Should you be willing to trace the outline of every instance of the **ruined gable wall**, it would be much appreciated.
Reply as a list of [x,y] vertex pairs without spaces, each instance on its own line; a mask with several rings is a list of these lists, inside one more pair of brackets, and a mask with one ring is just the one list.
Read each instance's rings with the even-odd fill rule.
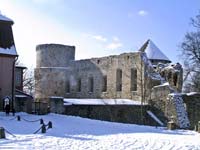
[[156,69],[167,82],[169,82],[170,86],[175,90],[177,91],[175,92],[180,92],[182,91],[183,79],[183,70],[182,66],[178,63],[174,64],[169,64],[163,65],[165,64],[159,64],[157,65],[157,69]]
[[[84,98],[126,98],[138,100],[141,99],[138,97],[140,97],[138,93],[140,87],[138,85],[138,87],[137,91],[133,92],[131,90],[131,68],[139,69],[138,68],[137,63],[140,62],[140,53],[126,53],[116,56],[111,56],[99,58],[85,59],[87,60],[72,61],[70,65],[70,67],[74,69],[73,70],[71,74],[66,74],[67,77],[70,81],[70,89],[71,91],[65,95],[65,97]],[[122,71],[122,91],[116,91],[116,85],[117,80],[116,73],[117,69],[121,69]],[[103,92],[102,90],[103,86],[103,77],[107,75],[107,91]],[[93,77],[94,87],[93,85],[94,91],[90,93],[89,86],[89,81],[90,77]],[[81,92],[77,92],[77,84],[78,79],[81,79]],[[140,73],[138,70],[137,74],[138,78]]]

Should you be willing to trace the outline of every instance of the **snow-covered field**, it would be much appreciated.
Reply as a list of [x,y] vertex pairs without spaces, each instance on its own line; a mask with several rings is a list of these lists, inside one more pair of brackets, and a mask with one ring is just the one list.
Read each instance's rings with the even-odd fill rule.
[[[18,150],[27,149],[29,150],[34,149],[38,150],[41,149],[52,149],[56,150],[67,149],[73,150],[88,149],[110,150],[143,149],[147,150],[162,149],[166,150],[173,149],[185,150],[186,149],[196,149],[200,150],[200,134],[192,131],[182,130],[169,131],[163,128],[158,128],[146,126],[142,126],[127,124],[99,121],[77,117],[67,116],[55,114],[51,114],[42,116],[33,115],[29,115],[25,113],[16,114],[21,116],[21,121],[18,121],[11,116],[7,117],[4,113],[0,113],[0,127],[4,127],[9,132],[14,134],[15,136],[6,133],[6,139],[0,139],[0,149],[20,149]],[[28,122],[23,119],[33,121],[42,118],[43,118],[44,122],[52,121],[53,125],[53,129],[48,129],[44,135],[40,132],[36,134],[32,134],[41,126],[39,122]]]

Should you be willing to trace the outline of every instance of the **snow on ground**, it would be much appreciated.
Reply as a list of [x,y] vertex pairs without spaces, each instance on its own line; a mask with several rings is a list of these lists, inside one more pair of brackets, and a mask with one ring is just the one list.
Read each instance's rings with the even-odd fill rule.
[[66,98],[68,99],[64,99],[64,105],[73,105],[71,104],[80,105],[89,105],[87,104],[92,105],[141,105],[141,102],[139,101],[137,101],[129,99],[72,99]]
[[[183,150],[190,149],[200,149],[200,134],[193,131],[181,130],[170,131],[163,128],[158,128],[147,126],[142,126],[130,124],[114,123],[81,118],[79,117],[68,116],[55,114],[51,114],[42,116],[33,115],[29,115],[25,113],[18,113],[21,117],[21,121],[17,121],[17,118],[13,119],[12,120],[13,116],[6,117],[4,113],[0,113],[0,127],[3,127],[7,130],[15,135],[15,137],[7,133],[6,134],[6,139],[0,139],[0,149],[21,149],[19,150],[28,149],[28,150],[35,149],[51,149],[58,150],[67,149],[74,150],[89,149],[93,150],[97,149],[102,150],[110,150],[143,149],[147,150],[162,149],[166,150],[171,149],[179,149]],[[41,126],[39,122],[28,122],[23,119],[33,121],[42,118],[45,122],[52,121],[53,125],[52,129],[47,130],[47,133],[43,134],[42,133],[32,134]]]

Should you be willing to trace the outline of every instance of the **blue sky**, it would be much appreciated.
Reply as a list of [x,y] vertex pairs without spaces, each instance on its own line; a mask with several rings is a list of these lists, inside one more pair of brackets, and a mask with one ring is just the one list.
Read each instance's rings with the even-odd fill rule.
[[126,52],[137,51],[149,37],[173,62],[181,61],[178,59],[179,51],[179,46],[184,37],[184,34],[192,29],[190,22],[190,18],[196,16],[200,8],[200,0],[140,0],[19,0],[0,0],[0,9],[1,13],[13,19],[15,23],[13,27],[15,42],[19,56],[20,61],[29,67],[35,67],[35,48],[37,44],[50,43],[56,43],[76,46],[76,59],[81,59],[93,57],[99,57],[109,55],[118,54]]

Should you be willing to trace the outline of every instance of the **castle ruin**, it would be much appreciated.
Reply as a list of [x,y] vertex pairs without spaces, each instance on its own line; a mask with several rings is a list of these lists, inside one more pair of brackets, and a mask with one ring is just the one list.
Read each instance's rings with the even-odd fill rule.
[[185,128],[189,127],[188,115],[184,106],[184,102],[181,96],[177,97],[177,95],[172,93],[181,93],[183,80],[182,78],[183,74],[183,69],[179,63],[174,64],[170,64],[171,62],[155,45],[151,40],[147,40],[141,48],[137,52],[125,53],[118,55],[113,55],[105,57],[80,60],[75,60],[75,47],[57,44],[43,44],[36,47],[37,58],[35,72],[35,99],[42,107],[43,113],[47,113],[50,105],[50,99],[53,97],[58,97],[82,99],[128,99],[140,102],[141,104],[148,104],[158,109],[170,120],[170,116],[174,116],[176,124],[181,128]]

